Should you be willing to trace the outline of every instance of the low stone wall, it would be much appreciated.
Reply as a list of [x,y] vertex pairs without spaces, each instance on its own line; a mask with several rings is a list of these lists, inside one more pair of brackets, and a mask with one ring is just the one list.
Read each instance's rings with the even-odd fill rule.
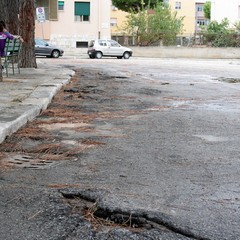
[[220,48],[198,47],[131,47],[133,51],[133,56],[140,57],[150,57],[171,58],[197,58],[218,59],[240,59],[240,48]]
[[[151,57],[162,58],[189,58],[212,59],[240,59],[240,48],[219,48],[199,47],[130,47],[133,51],[133,57],[146,57],[153,58]],[[65,51],[64,55],[69,56],[88,57],[87,54],[87,48],[65,48],[64,51]]]

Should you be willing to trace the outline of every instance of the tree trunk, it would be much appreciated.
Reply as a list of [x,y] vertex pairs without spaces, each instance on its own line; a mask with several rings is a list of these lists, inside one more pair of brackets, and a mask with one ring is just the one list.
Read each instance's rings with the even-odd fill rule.
[[37,68],[36,58],[35,55],[35,43],[34,39],[35,35],[35,7],[34,0],[19,0],[19,23],[20,34],[24,40],[21,51],[20,58],[20,67],[23,68]]
[[7,30],[12,34],[17,35],[19,34],[19,30],[18,25],[19,27],[18,16],[18,0],[0,0],[0,20],[5,22],[6,24]]

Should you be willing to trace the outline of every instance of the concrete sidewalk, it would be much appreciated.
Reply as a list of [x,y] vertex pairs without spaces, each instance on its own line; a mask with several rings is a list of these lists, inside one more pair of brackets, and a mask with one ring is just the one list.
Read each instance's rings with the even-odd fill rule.
[[21,69],[21,73],[13,75],[10,73],[8,78],[3,73],[3,82],[0,82],[0,143],[4,141],[6,137],[12,134],[29,121],[35,118],[43,110],[47,108],[53,97],[59,89],[70,81],[71,77],[74,73],[74,71],[64,68],[53,66],[49,67],[38,62],[38,69]]

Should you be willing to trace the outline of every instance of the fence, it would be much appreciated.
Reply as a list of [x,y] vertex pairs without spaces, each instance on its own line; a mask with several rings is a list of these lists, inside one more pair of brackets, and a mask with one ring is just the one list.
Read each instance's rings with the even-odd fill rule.
[[[196,46],[227,47],[240,47],[240,33],[230,33],[232,34],[226,33],[197,33],[195,34],[191,34],[183,36],[178,36],[176,37],[175,44],[170,45],[173,46],[180,46],[189,47]],[[138,46],[138,42],[136,37],[132,36],[117,35],[113,35],[112,38],[113,39],[117,41],[122,45],[129,46]],[[160,40],[149,46],[164,46],[164,42]]]

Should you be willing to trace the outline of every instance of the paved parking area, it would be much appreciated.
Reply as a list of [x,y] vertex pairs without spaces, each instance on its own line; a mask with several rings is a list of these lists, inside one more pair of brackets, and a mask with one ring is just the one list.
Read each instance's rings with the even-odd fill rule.
[[[57,124],[53,118],[53,111],[39,118],[36,122],[55,137],[44,132],[52,144],[64,144],[74,150],[79,143],[94,147],[86,148],[71,159],[60,159],[57,165],[52,161],[35,169],[18,167],[0,172],[1,190],[1,208],[4,212],[0,220],[5,224],[0,230],[5,239],[43,239],[47,236],[51,239],[103,239],[191,239],[235,240],[240,238],[239,223],[239,205],[240,201],[239,182],[239,138],[240,60],[211,60],[132,58],[128,60],[109,58],[100,60],[65,56],[59,59],[39,59],[40,65],[47,69],[55,69],[57,74],[67,71],[76,71],[76,78],[66,87],[62,101],[53,103],[53,107],[59,107],[61,103],[71,109],[77,117],[78,125],[69,117],[65,124]],[[101,217],[105,214],[119,220],[119,214],[126,220],[139,218],[146,223],[144,232],[136,233],[124,229],[95,232],[80,214],[73,211],[82,204],[83,199],[98,203]],[[37,138],[30,141],[17,135],[10,142],[15,153],[27,154],[25,147],[32,149],[40,144],[40,131]],[[153,229],[148,229],[152,223]]]

